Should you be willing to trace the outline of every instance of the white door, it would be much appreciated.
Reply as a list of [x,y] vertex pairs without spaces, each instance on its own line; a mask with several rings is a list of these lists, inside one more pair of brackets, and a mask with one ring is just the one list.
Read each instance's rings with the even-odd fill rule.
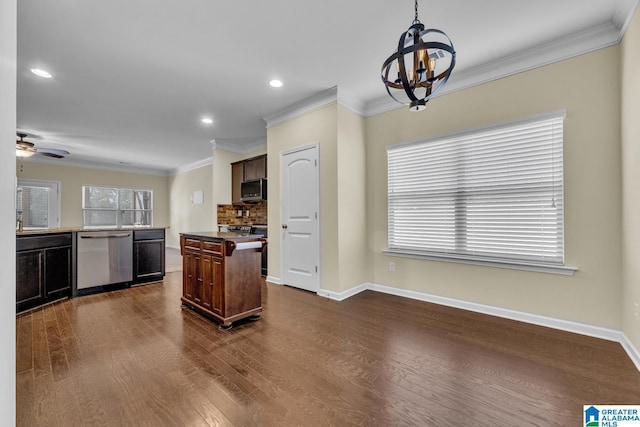
[[282,280],[284,284],[315,292],[319,291],[319,277],[318,273],[319,259],[318,213],[319,208],[318,145],[282,154],[282,257]]

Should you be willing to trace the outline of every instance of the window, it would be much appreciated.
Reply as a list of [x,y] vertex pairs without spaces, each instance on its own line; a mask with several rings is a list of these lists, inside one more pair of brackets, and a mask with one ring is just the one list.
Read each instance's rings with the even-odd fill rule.
[[143,190],[103,187],[91,186],[82,186],[83,196],[82,202],[83,212],[83,226],[88,227],[112,227],[135,226],[152,226],[152,198],[153,192],[149,190]]
[[28,230],[59,228],[59,183],[48,181],[24,180],[18,180],[16,188],[16,221],[22,221],[23,229]]
[[522,121],[408,144],[397,144],[388,147],[388,254],[439,258],[483,264],[496,264],[555,266],[564,266],[563,159],[563,126],[564,112],[557,112]]

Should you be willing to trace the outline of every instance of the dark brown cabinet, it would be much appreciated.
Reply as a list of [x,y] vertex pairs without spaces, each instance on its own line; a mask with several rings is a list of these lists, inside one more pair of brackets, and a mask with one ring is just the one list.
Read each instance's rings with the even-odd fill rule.
[[232,203],[241,203],[241,184],[243,180],[244,174],[244,166],[243,162],[237,162],[231,164],[232,170]]
[[32,308],[63,298],[71,297],[71,293],[73,277],[72,233],[62,233],[51,235],[40,235],[18,236],[16,240],[16,311],[20,312]]
[[[226,233],[206,233],[206,235],[198,234],[181,234],[181,249],[183,257],[183,294],[181,299],[184,304],[220,322],[223,329],[231,327],[232,322],[251,316],[257,316],[261,311],[261,281],[260,270],[261,252],[266,243],[264,239],[253,237],[238,237],[231,240],[221,236]],[[242,244],[255,241],[250,249],[244,249]]]
[[163,280],[165,273],[165,229],[152,229],[150,230],[135,230],[133,237],[133,283],[137,284]]
[[244,181],[249,181],[263,178],[267,178],[267,170],[266,155],[262,155],[254,158],[248,159],[244,161]]
[[232,172],[232,203],[242,203],[241,196],[241,183],[245,181],[250,181],[258,179],[267,179],[267,154],[236,162],[231,164]]

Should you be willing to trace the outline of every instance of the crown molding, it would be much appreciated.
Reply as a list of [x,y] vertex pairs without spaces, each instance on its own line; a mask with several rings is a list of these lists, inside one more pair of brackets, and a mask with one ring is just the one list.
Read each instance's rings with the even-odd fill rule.
[[266,139],[259,139],[253,142],[244,142],[241,147],[232,140],[227,140],[216,138],[214,149],[221,149],[238,154],[248,154],[258,150],[266,148],[267,144]]
[[337,97],[337,102],[344,107],[357,114],[364,117],[364,112],[366,107],[366,103],[342,89],[338,88]]
[[[193,163],[176,168],[170,171],[169,175],[173,176],[185,173],[194,170],[213,164],[213,160],[212,156],[207,158],[203,159]],[[218,144],[218,142],[215,143]]]
[[266,124],[267,129],[278,125],[316,110],[330,104],[338,101],[338,90],[337,86],[333,87],[315,94],[291,105],[278,112],[268,116],[262,117]]
[[624,35],[629,24],[634,15],[637,8],[640,3],[640,0],[627,0],[624,2],[619,2],[616,10],[613,16],[612,21],[613,25],[620,29],[620,41]]
[[96,170],[94,169],[122,172],[145,175],[164,176],[170,175],[170,171],[166,169],[151,168],[142,166],[130,165],[111,164],[88,160],[82,160],[66,158],[62,159],[52,159],[44,157],[34,156],[27,158],[16,158],[17,161],[28,163],[39,163],[50,164],[65,167],[75,167]]
[[[621,31],[612,23],[608,23],[518,52],[512,55],[453,73],[450,79],[436,97],[444,95],[547,65],[587,53],[618,44],[621,38]],[[371,100],[366,106],[363,116],[368,117],[405,107],[386,96]]]

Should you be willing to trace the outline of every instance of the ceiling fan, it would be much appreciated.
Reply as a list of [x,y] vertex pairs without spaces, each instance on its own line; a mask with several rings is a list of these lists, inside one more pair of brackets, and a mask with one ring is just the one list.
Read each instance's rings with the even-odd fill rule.
[[59,149],[43,148],[36,148],[33,143],[24,140],[23,138],[30,136],[25,133],[18,132],[17,135],[20,139],[16,143],[16,157],[30,157],[35,154],[55,158],[64,158],[64,156],[70,154],[68,151]]

